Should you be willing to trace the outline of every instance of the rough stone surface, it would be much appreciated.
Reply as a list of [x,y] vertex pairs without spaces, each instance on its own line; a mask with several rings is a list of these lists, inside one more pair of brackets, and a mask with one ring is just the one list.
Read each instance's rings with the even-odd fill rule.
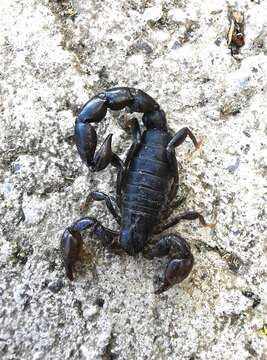
[[[0,297],[0,359],[208,359],[266,359],[266,339],[259,330],[266,322],[266,260],[267,90],[267,62],[266,57],[267,1],[210,1],[206,0],[156,1],[95,1],[1,0],[0,70],[1,80],[0,96],[1,118],[0,146],[1,156],[0,172],[1,178]],[[100,173],[92,173],[81,163],[73,141],[73,123],[78,110],[89,98],[103,89],[120,85],[138,87],[155,97],[167,114],[169,125],[175,132],[186,124],[204,141],[200,150],[195,152],[189,140],[177,150],[181,173],[181,194],[187,194],[187,201],[177,212],[192,208],[201,211],[210,222],[217,222],[214,230],[203,228],[197,222],[182,223],[174,229],[190,241],[196,262],[190,278],[159,297],[153,294],[154,274],[162,272],[166,259],[149,262],[140,256],[133,258],[111,254],[86,236],[83,262],[78,266],[73,284],[65,278],[59,251],[59,240],[64,228],[80,216],[80,206],[87,192],[98,188],[114,195],[115,171],[110,168]],[[228,25],[228,3],[244,13],[246,38],[238,58],[231,57],[226,41]],[[110,132],[114,132],[113,147],[123,157],[130,142],[130,136],[122,128],[126,113],[114,112],[97,126],[100,141]],[[116,225],[103,205],[98,203],[89,212],[113,229]]]

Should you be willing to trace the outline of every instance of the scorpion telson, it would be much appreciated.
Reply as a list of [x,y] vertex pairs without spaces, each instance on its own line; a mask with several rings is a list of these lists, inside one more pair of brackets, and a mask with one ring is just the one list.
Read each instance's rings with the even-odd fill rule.
[[[168,222],[166,220],[178,189],[178,172],[175,148],[184,142],[188,135],[197,149],[200,145],[191,131],[185,126],[172,137],[168,131],[165,114],[156,101],[143,91],[126,87],[117,87],[105,91],[97,95],[87,102],[78,115],[75,124],[75,139],[78,151],[83,162],[94,171],[104,170],[109,164],[117,168],[116,201],[116,208],[108,195],[99,191],[90,192],[87,201],[104,201],[108,209],[120,226],[120,232],[111,230],[105,227],[96,219],[92,217],[84,217],[76,221],[64,231],[61,241],[61,245],[67,277],[72,281],[75,262],[79,259],[82,247],[82,241],[81,232],[86,229],[90,229],[91,235],[101,240],[104,246],[123,249],[130,255],[134,255],[141,251],[147,259],[165,256],[169,257],[162,284],[155,293],[162,293],[176,283],[183,281],[190,273],[194,263],[194,259],[187,241],[180,236],[173,234],[165,235],[154,245],[148,248],[148,241],[153,236],[184,220],[192,220],[199,219],[202,225],[209,226],[205,221],[202,215],[194,211],[185,212]],[[97,134],[91,123],[103,121],[108,109],[120,110],[126,107],[132,112],[143,113],[142,121],[146,129],[142,134],[136,118],[130,119],[133,141],[124,162],[111,150],[112,134],[107,136],[97,152]],[[121,215],[115,209],[119,208]],[[159,225],[164,220],[163,224]]]

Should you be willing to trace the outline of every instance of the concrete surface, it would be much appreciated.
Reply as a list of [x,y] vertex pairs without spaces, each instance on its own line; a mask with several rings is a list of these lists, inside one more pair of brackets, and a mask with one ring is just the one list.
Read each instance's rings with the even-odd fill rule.
[[[267,28],[267,1],[186,0],[180,1],[95,1],[1,0],[0,34],[1,114],[0,150],[1,197],[0,279],[0,359],[206,359],[266,359],[266,338],[262,329],[266,321],[266,186],[267,164],[266,156],[267,80],[266,40]],[[174,229],[190,241],[196,262],[190,278],[159,297],[154,295],[155,274],[162,274],[166,259],[149,262],[140,256],[133,258],[111,254],[85,235],[86,245],[82,263],[78,266],[73,284],[65,278],[59,251],[59,240],[64,228],[80,216],[80,206],[89,190],[98,189],[114,194],[115,171],[110,168],[100,173],[92,173],[81,163],[73,141],[73,125],[78,109],[92,96],[105,88],[122,85],[141,88],[156,98],[166,112],[170,127],[175,131],[187,124],[204,143],[200,150],[195,152],[189,140],[177,150],[181,173],[181,194],[187,194],[186,203],[178,210],[195,209],[202,212],[208,221],[217,223],[214,230],[203,228],[198,222],[182,223]],[[226,43],[228,25],[228,4],[245,13],[245,45],[238,56],[232,57]],[[108,114],[107,119],[97,126],[100,142],[109,131],[114,133],[114,148],[123,158],[131,138],[122,127],[126,112]],[[98,203],[89,212],[114,229],[116,225],[103,205]]]

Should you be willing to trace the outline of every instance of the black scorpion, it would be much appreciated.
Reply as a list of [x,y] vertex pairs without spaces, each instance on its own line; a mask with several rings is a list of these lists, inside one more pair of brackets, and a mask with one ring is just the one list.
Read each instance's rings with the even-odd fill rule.
[[[75,124],[75,140],[79,154],[84,163],[94,171],[100,171],[104,169],[110,164],[118,169],[116,195],[116,203],[121,212],[120,216],[108,195],[102,192],[96,191],[90,193],[86,201],[105,201],[107,207],[120,226],[120,232],[113,231],[105,227],[96,219],[92,217],[84,217],[76,221],[64,231],[61,241],[61,245],[67,277],[73,281],[73,270],[75,262],[79,259],[82,246],[81,230],[91,229],[91,235],[100,239],[104,246],[123,249],[131,256],[143,251],[145,257],[149,259],[156,257],[169,256],[169,261],[166,268],[163,283],[155,293],[161,293],[168,289],[174,284],[183,281],[189,274],[193,266],[194,259],[187,241],[180,236],[172,234],[163,236],[152,248],[146,248],[150,237],[163,231],[183,220],[191,220],[198,219],[205,226],[211,226],[206,223],[202,215],[195,211],[186,212],[176,217],[168,223],[160,224],[162,219],[166,219],[166,215],[176,195],[178,187],[178,172],[175,148],[184,142],[188,135],[197,149],[200,145],[193,134],[187,127],[183,128],[172,137],[167,129],[165,114],[156,101],[143,91],[126,87],[119,87],[109,89],[95,96],[86,103],[78,115]],[[103,120],[108,110],[120,110],[126,107],[132,112],[143,113],[142,120],[146,130],[141,134],[139,124],[136,118],[131,119],[130,123],[133,137],[133,142],[128,152],[124,163],[111,149],[112,134],[108,135],[96,153],[97,139],[96,131],[90,123],[97,123]]]

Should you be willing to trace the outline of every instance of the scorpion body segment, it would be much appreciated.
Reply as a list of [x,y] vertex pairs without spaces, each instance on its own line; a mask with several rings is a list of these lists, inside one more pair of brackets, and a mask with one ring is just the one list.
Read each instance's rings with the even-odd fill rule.
[[[121,227],[119,232],[113,231],[103,226],[95,218],[87,217],[79,219],[66,229],[61,240],[61,248],[67,275],[72,281],[74,266],[79,257],[82,244],[81,231],[91,229],[91,234],[100,239],[103,245],[122,249],[132,256],[141,251],[149,259],[159,256],[169,256],[170,258],[166,268],[163,283],[156,293],[160,293],[166,290],[174,284],[183,281],[189,274],[193,265],[193,256],[188,243],[182,237],[175,235],[164,236],[151,250],[146,248],[152,236],[183,220],[190,220],[199,219],[203,225],[207,225],[202,215],[194,211],[186,212],[175,218],[168,224],[159,225],[175,196],[178,188],[178,172],[175,154],[175,147],[179,146],[188,136],[196,147],[200,146],[193,134],[188,128],[182,128],[173,138],[167,128],[165,113],[154,99],[141,90],[125,87],[119,87],[107,90],[95,96],[86,103],[78,115],[75,124],[75,142],[81,158],[86,165],[94,171],[99,171],[105,168],[110,164],[118,169],[116,197],[116,201],[121,213],[121,217],[117,212],[109,196],[99,191],[91,192],[87,198],[86,204],[92,201],[105,201],[107,207]],[[108,135],[97,152],[97,134],[91,123],[103,121],[108,109],[120,110],[126,107],[132,112],[143,113],[142,119],[145,130],[142,135],[137,118],[132,118],[131,123],[133,142],[124,161],[112,150],[112,134]]]

